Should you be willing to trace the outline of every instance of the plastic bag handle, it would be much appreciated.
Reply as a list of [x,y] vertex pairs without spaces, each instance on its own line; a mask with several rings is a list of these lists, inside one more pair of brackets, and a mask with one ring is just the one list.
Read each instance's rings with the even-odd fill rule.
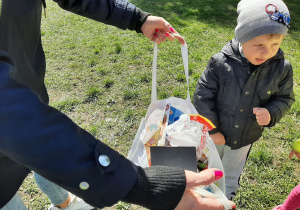
[[[158,43],[154,42],[154,53],[153,57],[152,74],[152,85],[151,98],[151,102],[153,102],[157,100],[157,78],[156,80],[157,72],[157,44]],[[181,50],[183,61],[185,73],[186,80],[188,89],[187,92],[187,96],[186,100],[191,101],[189,89],[189,80],[188,61],[188,53],[187,46],[186,42],[182,45],[181,43]],[[182,36],[181,38],[183,38]]]

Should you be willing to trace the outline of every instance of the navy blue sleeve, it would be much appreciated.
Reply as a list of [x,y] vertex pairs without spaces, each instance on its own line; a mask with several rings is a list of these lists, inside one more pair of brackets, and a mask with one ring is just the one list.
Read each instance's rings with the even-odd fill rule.
[[126,0],[53,0],[62,8],[66,10],[85,17],[107,24],[115,26],[121,29],[127,29],[129,25],[132,20],[133,15],[136,8],[135,6]]
[[[131,190],[136,183],[138,170],[134,164],[75,124],[67,116],[53,108],[40,102],[36,94],[26,87],[11,78],[10,75],[15,69],[13,64],[9,58],[5,53],[0,52],[0,150],[3,154],[33,170],[41,175],[80,197],[92,205],[100,208],[106,206],[110,206],[123,198]],[[100,156],[109,158],[110,162],[108,166],[101,165],[99,161]]]

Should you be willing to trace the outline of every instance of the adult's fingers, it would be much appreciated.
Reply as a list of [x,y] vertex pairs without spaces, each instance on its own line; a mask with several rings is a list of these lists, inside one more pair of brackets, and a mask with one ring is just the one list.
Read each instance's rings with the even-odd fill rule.
[[[218,210],[221,209],[219,210],[224,210],[224,205],[219,201],[212,198],[202,198],[201,201],[201,205],[203,208],[204,209]],[[231,206],[233,210],[234,208],[235,210],[236,206],[232,201],[228,200],[227,201]]]
[[221,178],[223,177],[223,172],[218,169],[214,168],[210,168],[212,169],[207,169],[202,171],[199,173],[194,172],[185,170],[186,178],[187,186],[186,184],[186,189],[192,188],[198,186],[210,185],[210,184],[215,182]]
[[174,41],[176,38],[180,43],[182,45],[186,44],[185,43],[185,41],[183,37],[176,33],[177,34],[171,33],[169,33],[167,32],[163,34],[161,31],[156,30],[156,32],[153,37],[153,41],[154,41],[158,44],[162,43],[160,42],[165,42],[166,40],[167,39],[171,41]]
[[176,32],[177,33],[170,33],[181,43],[179,44],[184,45],[185,44],[185,40],[184,39],[180,34]]
[[168,40],[173,41],[176,39],[180,42],[181,45],[184,45],[185,43],[185,42],[184,38],[177,33],[176,34],[174,33],[165,33],[165,37],[166,36]]
[[[161,17],[155,17],[157,22],[156,29],[157,29],[162,32],[169,32],[173,29],[170,23],[163,18]],[[150,16],[148,17],[152,17],[154,16]]]
[[[190,190],[186,190],[181,200],[175,210],[187,210],[185,209],[193,210],[197,210],[201,209],[206,210],[224,210],[224,205],[219,201],[215,199],[211,198],[204,198],[195,192]],[[232,209],[235,209],[235,204],[231,201],[226,201],[231,205]]]
[[172,27],[170,27],[171,34],[170,32],[170,34],[176,38],[180,43],[182,45],[186,44],[185,43],[185,41],[183,37]]
[[163,42],[167,41],[166,40],[166,38],[165,33],[163,33],[157,29],[155,31],[157,36],[160,41],[160,43]]
[[175,37],[170,33],[166,32],[165,34],[166,38],[170,41],[174,41],[175,39]]
[[161,42],[157,35],[155,34],[154,33],[152,41],[156,42],[158,44],[162,43]]
[[165,18],[154,16],[148,16],[146,20],[142,26],[141,29],[144,35],[151,40],[157,42],[155,43],[159,44],[166,41],[166,39],[173,41],[176,39],[174,38],[178,39],[181,44],[185,43],[184,39],[179,34],[172,26],[169,22],[164,19]]

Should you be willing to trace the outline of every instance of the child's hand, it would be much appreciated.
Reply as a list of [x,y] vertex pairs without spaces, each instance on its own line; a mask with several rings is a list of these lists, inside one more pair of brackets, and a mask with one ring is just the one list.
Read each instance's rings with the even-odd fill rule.
[[260,126],[266,126],[270,123],[271,119],[271,117],[269,111],[265,108],[258,107],[254,107],[253,110],[253,114],[257,115],[256,116],[257,121]]
[[225,143],[225,139],[222,133],[218,132],[218,133],[210,135],[210,136],[213,140],[216,145],[224,145]]
[[294,150],[292,150],[289,156],[289,158],[290,160],[293,156],[294,154],[300,161],[300,153],[299,153]]

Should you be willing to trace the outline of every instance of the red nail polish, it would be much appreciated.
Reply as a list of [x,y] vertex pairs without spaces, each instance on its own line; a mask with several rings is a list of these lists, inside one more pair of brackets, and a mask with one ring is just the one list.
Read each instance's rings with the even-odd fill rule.
[[166,35],[168,38],[169,34],[170,33],[165,33],[165,37]]
[[160,30],[156,29],[155,28],[155,32],[158,32]]
[[152,36],[156,37],[158,35],[155,34]]
[[236,206],[233,206],[232,209],[236,209]]
[[170,30],[173,34],[174,30],[171,26]]
[[223,172],[221,171],[215,171],[215,179],[217,180],[223,177]]

